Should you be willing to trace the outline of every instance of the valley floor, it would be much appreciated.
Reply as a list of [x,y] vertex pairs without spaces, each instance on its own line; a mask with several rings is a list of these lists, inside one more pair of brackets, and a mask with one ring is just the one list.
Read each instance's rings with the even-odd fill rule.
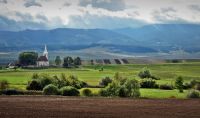
[[69,97],[47,96],[0,96],[0,116],[4,118],[9,118],[13,117],[22,118],[49,117],[77,118],[129,118],[133,117],[138,118],[162,118],[160,117],[167,118],[200,118],[200,99],[183,99],[179,100],[175,99],[132,99],[110,98],[93,98],[73,97]]

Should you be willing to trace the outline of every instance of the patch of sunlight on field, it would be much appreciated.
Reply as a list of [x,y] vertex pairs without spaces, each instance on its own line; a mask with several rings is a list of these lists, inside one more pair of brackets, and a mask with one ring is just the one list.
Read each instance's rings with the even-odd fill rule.
[[179,93],[178,90],[167,90],[153,89],[140,89],[141,95],[141,97],[148,98],[186,98],[188,91],[186,90],[184,90],[184,93]]

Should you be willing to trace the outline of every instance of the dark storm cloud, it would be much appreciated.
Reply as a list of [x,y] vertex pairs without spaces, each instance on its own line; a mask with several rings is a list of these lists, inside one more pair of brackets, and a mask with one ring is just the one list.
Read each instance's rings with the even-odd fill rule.
[[35,1],[37,0],[27,0],[24,5],[26,7],[31,7],[34,6],[41,7],[43,6],[39,3]]
[[0,4],[1,3],[7,4],[8,3],[7,0],[0,0]]
[[47,26],[43,23],[40,22],[40,23],[35,22],[31,21],[16,21],[8,18],[4,16],[0,16],[0,29],[6,31],[16,31],[30,29],[47,29]]
[[79,3],[80,6],[85,6],[92,5],[92,7],[99,8],[108,9],[106,10],[115,11],[120,11],[125,9],[126,8],[125,1],[123,0],[80,0]]
[[200,5],[190,5],[189,8],[196,11],[200,11]]

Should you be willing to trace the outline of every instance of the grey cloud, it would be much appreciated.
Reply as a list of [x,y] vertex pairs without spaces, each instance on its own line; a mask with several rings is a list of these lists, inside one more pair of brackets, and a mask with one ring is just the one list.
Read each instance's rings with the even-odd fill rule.
[[162,9],[160,10],[156,10],[152,12],[152,16],[154,20],[158,23],[171,24],[172,22],[172,24],[176,23],[179,24],[184,23],[188,23],[187,21],[175,14],[169,14],[171,13],[169,12],[173,13],[174,11],[174,13],[177,11],[173,9]]
[[15,15],[20,18],[24,21],[28,21],[34,18],[32,17],[34,16],[30,16],[32,15],[25,13],[27,14],[23,14],[19,12],[15,12]]
[[35,1],[37,0],[27,0],[24,5],[26,7],[32,7],[33,6],[42,7],[42,5],[38,2]]
[[168,8],[161,8],[161,12],[163,13],[176,12],[176,10],[175,9],[171,7],[166,7]]
[[62,5],[67,7],[72,5],[71,4],[71,3],[67,2]]
[[7,4],[8,3],[7,0],[0,0],[0,4],[1,3]]
[[4,16],[0,16],[0,29],[6,31],[17,31],[29,29],[47,29],[47,26],[43,23],[39,23],[35,22],[28,20],[30,21],[16,21],[8,18]]
[[189,8],[196,11],[200,11],[200,5],[190,5]]
[[90,5],[92,5],[92,7],[99,8],[108,9],[106,10],[115,11],[120,11],[125,9],[126,8],[125,1],[123,0],[80,0],[79,3],[80,6],[85,6],[83,7]]
[[47,22],[48,20],[49,19],[45,16],[40,14],[37,14],[36,17],[38,19],[44,21],[42,22]]
[[146,24],[148,24],[144,21],[143,21],[135,19],[127,18],[123,18],[107,16],[103,16],[93,15],[88,13],[84,13],[86,14],[82,16],[71,16],[69,22],[68,27],[84,28],[86,29],[97,28],[110,29],[114,29],[128,27],[140,27]]

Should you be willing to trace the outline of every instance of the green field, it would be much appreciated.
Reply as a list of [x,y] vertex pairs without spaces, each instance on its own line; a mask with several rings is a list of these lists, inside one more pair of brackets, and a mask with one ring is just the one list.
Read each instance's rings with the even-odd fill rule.
[[[103,65],[104,71],[99,71],[99,70],[102,66],[84,66],[80,68],[76,69],[53,68],[49,69],[42,69],[38,70],[28,69],[19,69],[15,71],[13,70],[0,70],[0,80],[7,80],[9,83],[11,88],[24,89],[25,89],[28,81],[30,80],[33,73],[43,73],[51,75],[58,75],[58,77],[61,73],[65,73],[67,76],[72,74],[76,76],[81,80],[86,82],[90,85],[98,85],[101,78],[107,76],[113,77],[114,73],[119,72],[123,75],[129,78],[134,78],[139,79],[137,75],[140,70],[145,67],[148,67],[151,71],[152,74],[160,78],[160,80],[156,80],[158,84],[174,84],[175,78],[179,76],[181,76],[184,78],[184,82],[188,82],[194,79],[196,80],[200,80],[200,63],[196,62],[197,63],[191,62],[190,63],[170,64],[148,64],[142,65],[144,64],[128,65],[108,65],[104,66]],[[182,94],[178,93],[177,90],[168,91],[164,90],[154,89],[141,89],[142,97],[157,98],[166,98],[174,96],[178,98],[184,98],[187,92],[187,91]]]

